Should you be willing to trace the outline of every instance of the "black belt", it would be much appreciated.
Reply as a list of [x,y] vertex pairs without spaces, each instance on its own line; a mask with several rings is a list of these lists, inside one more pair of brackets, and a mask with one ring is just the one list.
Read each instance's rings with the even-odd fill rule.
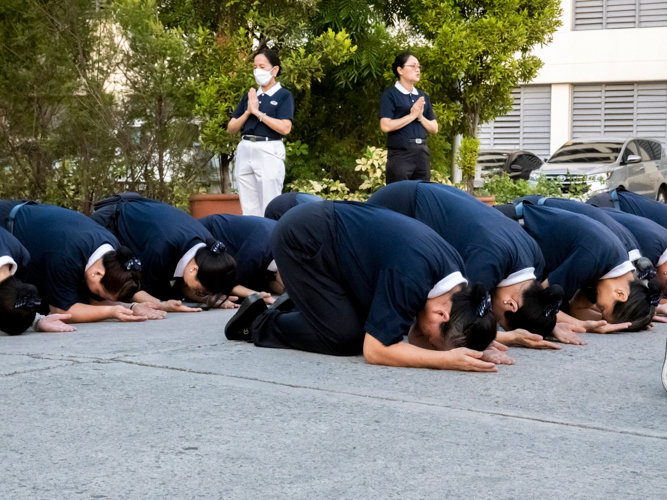
[[253,142],[262,142],[275,141],[279,141],[282,139],[272,139],[268,137],[263,136],[251,135],[242,135],[242,140],[247,140]]

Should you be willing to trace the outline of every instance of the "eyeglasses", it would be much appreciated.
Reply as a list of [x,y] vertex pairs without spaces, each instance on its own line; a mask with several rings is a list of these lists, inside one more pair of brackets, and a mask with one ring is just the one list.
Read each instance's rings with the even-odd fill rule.
[[412,68],[414,70],[420,70],[421,66],[418,64],[412,64],[410,65],[405,65],[402,67],[407,68]]

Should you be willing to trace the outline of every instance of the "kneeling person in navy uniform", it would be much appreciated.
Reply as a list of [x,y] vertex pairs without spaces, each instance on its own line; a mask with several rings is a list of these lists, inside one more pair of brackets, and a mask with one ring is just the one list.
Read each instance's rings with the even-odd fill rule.
[[497,340],[506,345],[517,345],[536,348],[559,348],[555,344],[545,341],[543,337],[553,335],[563,343],[582,343],[572,328],[565,325],[557,325],[556,317],[562,296],[562,290],[557,286],[544,288],[538,278],[542,276],[544,268],[544,259],[538,244],[515,222],[461,190],[451,186],[420,181],[401,181],[384,187],[372,195],[367,203],[384,207],[422,222],[434,230],[457,250],[465,262],[466,276],[471,282],[482,283],[491,293],[494,315],[505,331],[497,333]]
[[[292,208],[278,223],[272,238],[273,254],[294,307],[291,311],[266,307],[261,300],[246,303],[226,327],[226,336],[232,340],[251,339],[259,347],[286,348],[333,355],[349,356],[363,353],[368,363],[393,366],[482,371],[497,371],[494,362],[513,363],[503,352],[506,348],[495,343],[496,323],[490,309],[490,298],[482,285],[467,286],[462,259],[455,250],[427,226],[387,210],[357,203],[326,201]],[[409,333],[409,343],[403,342],[403,336]]]

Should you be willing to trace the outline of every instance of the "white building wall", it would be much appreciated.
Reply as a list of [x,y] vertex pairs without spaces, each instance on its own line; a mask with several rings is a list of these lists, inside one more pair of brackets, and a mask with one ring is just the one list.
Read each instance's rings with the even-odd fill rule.
[[572,85],[584,83],[605,83],[667,81],[667,27],[623,29],[605,29],[582,31],[573,31],[574,0],[564,0],[561,5],[563,12],[563,26],[556,32],[552,43],[533,51],[545,64],[531,85],[551,84],[551,153],[572,137]]

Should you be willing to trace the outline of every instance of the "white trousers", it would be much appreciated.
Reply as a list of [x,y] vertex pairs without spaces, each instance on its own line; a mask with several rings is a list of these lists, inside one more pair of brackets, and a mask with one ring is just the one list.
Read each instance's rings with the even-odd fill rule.
[[254,142],[242,139],[237,149],[235,163],[236,178],[243,214],[263,217],[265,209],[269,202],[282,193],[285,171],[284,159],[286,154],[284,144],[280,141]]

